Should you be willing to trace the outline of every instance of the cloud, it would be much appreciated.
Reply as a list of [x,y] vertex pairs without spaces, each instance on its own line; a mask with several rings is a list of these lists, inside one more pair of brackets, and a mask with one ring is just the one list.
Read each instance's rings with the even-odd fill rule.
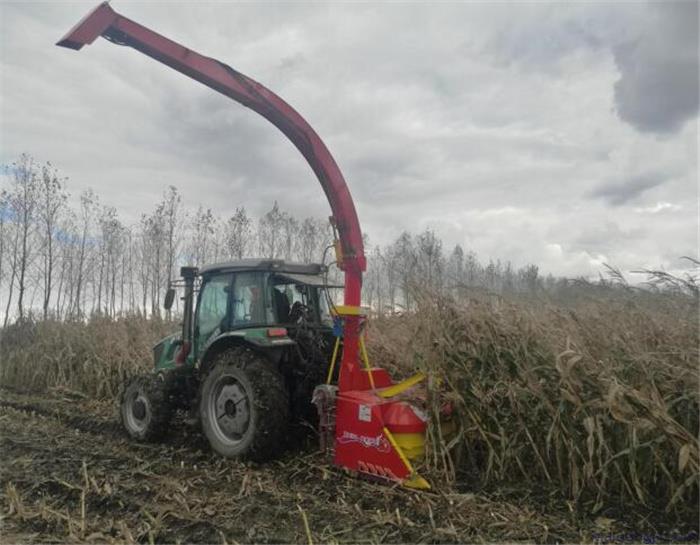
[[656,172],[649,172],[625,180],[610,183],[600,186],[589,194],[593,197],[603,199],[613,206],[621,206],[639,197],[642,193],[667,181],[666,175]]
[[[542,271],[568,275],[594,274],[601,255],[622,269],[666,265],[695,249],[693,201],[697,199],[697,130],[681,120],[662,139],[654,136],[673,119],[686,119],[692,110],[664,107],[654,114],[654,132],[641,131],[645,79],[634,76],[675,55],[682,59],[692,30],[674,27],[683,22],[656,5],[637,3],[401,3],[325,4],[187,3],[114,2],[115,10],[263,82],[295,107],[325,140],[346,177],[364,230],[374,243],[388,244],[403,230],[435,228],[449,249],[458,243],[485,258],[540,264]],[[51,160],[68,177],[73,196],[92,186],[105,204],[116,207],[125,223],[134,223],[153,207],[169,184],[179,187],[190,210],[201,204],[226,218],[241,204],[259,216],[276,201],[296,216],[326,217],[329,212],[323,192],[300,154],[272,125],[254,113],[129,49],[117,47],[100,39],[79,53],[52,46],[88,9],[84,3],[0,2],[0,164],[8,164],[26,150],[40,161]],[[674,98],[683,75],[675,69],[657,84]],[[680,210],[640,214],[658,203],[678,203]],[[626,91],[616,99],[615,83]],[[606,228],[613,215],[616,228]]]
[[621,119],[629,123],[640,131],[666,134],[678,131],[681,126],[697,114],[699,97],[698,78],[698,3],[694,1],[676,1],[653,4],[654,16],[639,37],[619,44],[613,50],[615,62],[620,72],[620,79],[616,82],[614,90],[616,110]]
[[639,207],[634,209],[636,213],[645,214],[656,214],[664,212],[677,212],[683,209],[683,206],[667,202],[658,202],[654,205],[643,207]]
[[698,2],[693,0],[660,1],[652,0],[647,2],[611,3],[602,9],[583,3],[554,6],[545,3],[537,11],[508,3],[506,10],[513,16],[503,22],[498,16],[501,11],[494,9],[491,23],[494,30],[482,52],[500,65],[524,72],[565,73],[568,66],[578,58],[593,55],[601,57],[612,56],[618,75],[614,88],[614,108],[620,119],[640,131],[657,134],[668,134],[676,132],[698,113]]
[[649,233],[641,226],[622,228],[617,221],[609,218],[601,222],[589,227],[584,231],[579,233],[568,245],[570,249],[592,253],[614,254],[618,246],[622,243],[633,245],[648,236]]

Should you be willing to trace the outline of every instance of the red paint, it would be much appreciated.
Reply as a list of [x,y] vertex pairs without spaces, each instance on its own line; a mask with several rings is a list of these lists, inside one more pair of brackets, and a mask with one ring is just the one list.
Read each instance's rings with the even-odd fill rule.
[[179,351],[175,359],[175,363],[178,365],[183,365],[191,349],[191,344],[187,341],[183,342]]
[[[393,383],[389,374],[385,368],[373,367],[371,370],[373,380],[375,388],[379,389],[391,386]],[[362,390],[370,390],[372,384],[369,377],[369,371],[362,367],[359,374],[360,380],[360,385],[354,389]]]
[[392,448],[384,432],[385,425],[382,413],[385,408],[394,403],[383,399],[370,391],[351,391],[338,394],[336,402],[336,436],[334,462],[338,465],[394,481],[400,481],[410,476],[410,472],[396,451]]
[[383,406],[383,419],[388,429],[393,433],[425,433],[427,425],[426,419],[419,415],[409,403],[402,401],[397,401]]

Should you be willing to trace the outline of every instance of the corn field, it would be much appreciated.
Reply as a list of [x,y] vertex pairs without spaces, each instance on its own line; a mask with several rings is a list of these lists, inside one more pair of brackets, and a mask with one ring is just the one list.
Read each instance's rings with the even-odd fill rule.
[[136,316],[115,319],[95,317],[88,322],[30,321],[19,322],[3,329],[1,342],[2,360],[0,367],[0,382],[4,385],[35,391],[43,391],[56,386],[80,392],[97,399],[112,398],[116,397],[123,382],[126,378],[152,366],[152,345],[159,339],[177,328],[177,324]]
[[[387,367],[398,378],[420,369],[429,376],[429,401],[434,409],[449,400],[457,431],[443,438],[438,425],[429,427],[429,450],[424,469],[442,490],[508,490],[512,494],[540,495],[545,501],[566,504],[571,511],[587,516],[613,512],[623,518],[628,508],[697,526],[699,468],[698,457],[698,300],[693,296],[590,287],[576,295],[560,301],[468,294],[461,298],[422,295],[416,297],[416,311],[373,319],[368,330],[368,349],[373,363]],[[2,331],[1,386],[40,392],[59,387],[97,399],[114,399],[124,378],[151,365],[151,344],[178,325],[134,316],[117,319],[95,318],[87,322],[21,322]]]
[[698,420],[699,400],[697,299],[621,294],[616,291],[613,296],[585,297],[566,307],[543,301],[475,298],[459,303],[449,298],[420,297],[418,312],[373,322],[369,344],[374,361],[392,362],[396,369],[422,369],[431,377],[434,409],[447,398],[454,407],[460,430],[455,437],[441,437],[439,425],[431,427],[432,448],[429,461],[433,471],[448,485],[455,485],[472,476],[481,486],[504,484],[557,493],[561,500],[592,514],[607,506],[638,506],[696,519],[698,506]]

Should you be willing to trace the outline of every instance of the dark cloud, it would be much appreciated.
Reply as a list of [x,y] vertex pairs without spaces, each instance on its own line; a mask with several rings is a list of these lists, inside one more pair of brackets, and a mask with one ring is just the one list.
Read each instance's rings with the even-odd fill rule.
[[699,92],[698,85],[698,4],[695,0],[687,1],[672,1],[653,5],[656,17],[651,18],[649,25],[638,38],[620,44],[613,48],[615,62],[620,72],[620,77],[614,88],[616,109],[620,118],[641,131],[660,133],[674,133],[687,121],[695,117],[698,111]]
[[618,181],[606,184],[597,188],[590,193],[591,197],[601,198],[614,206],[620,206],[625,204],[638,198],[642,193],[667,181],[667,177],[657,172],[650,172],[644,174],[632,177],[623,181]]
[[644,228],[640,227],[628,230],[622,229],[619,224],[615,221],[609,219],[604,222],[590,227],[573,239],[570,247],[575,250],[580,250],[594,253],[597,252],[607,254],[615,251],[617,245],[624,243],[628,245],[633,245],[638,241],[648,237],[649,233]]
[[558,13],[554,14],[552,9],[543,9],[545,17],[534,19],[518,17],[504,27],[488,42],[484,52],[492,56],[497,62],[510,66],[520,66],[524,69],[543,71],[555,70],[559,61],[580,50],[598,51],[607,45],[600,37],[600,21],[591,21],[589,13],[582,17],[576,8],[570,5],[562,8],[557,7]]

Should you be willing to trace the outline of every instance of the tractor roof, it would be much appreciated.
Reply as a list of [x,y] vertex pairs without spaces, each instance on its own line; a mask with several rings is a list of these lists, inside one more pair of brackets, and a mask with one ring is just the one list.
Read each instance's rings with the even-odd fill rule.
[[307,264],[290,262],[276,259],[269,259],[250,258],[244,259],[212,264],[206,265],[200,268],[199,274],[210,274],[215,272],[236,271],[268,271],[282,273],[291,273],[313,275],[317,275],[324,272],[324,267],[319,264]]

